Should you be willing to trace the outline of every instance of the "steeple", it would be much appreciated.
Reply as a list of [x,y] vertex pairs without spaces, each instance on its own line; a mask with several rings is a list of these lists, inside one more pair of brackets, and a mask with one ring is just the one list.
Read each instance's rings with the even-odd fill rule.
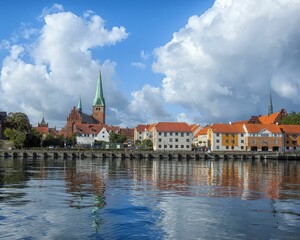
[[99,77],[97,83],[96,94],[94,99],[93,106],[105,106],[105,101],[103,93],[102,82],[101,72],[99,70]]
[[273,114],[273,108],[272,99],[271,90],[270,92],[270,96],[268,110],[268,116],[272,114]]
[[81,97],[79,97],[77,108],[78,112],[82,113],[82,106]]
[[103,93],[102,82],[101,73],[99,70],[99,77],[97,83],[96,93],[93,104],[93,117],[101,124],[105,124],[105,101]]

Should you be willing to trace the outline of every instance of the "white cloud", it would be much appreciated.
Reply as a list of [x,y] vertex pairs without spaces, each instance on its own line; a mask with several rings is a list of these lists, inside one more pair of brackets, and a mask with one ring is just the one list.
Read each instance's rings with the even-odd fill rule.
[[149,86],[151,85],[145,85],[142,90],[138,91],[132,93],[133,100],[129,103],[128,110],[129,114],[133,115],[131,118],[136,119],[137,123],[149,123],[158,121],[158,119],[161,121],[170,119],[170,116],[164,107],[164,103],[161,92],[160,88],[154,87]]
[[136,67],[140,69],[145,69],[145,64],[144,64],[140,62],[132,62],[131,65],[132,66]]
[[[299,63],[300,55],[300,34],[299,30],[300,14],[300,0],[294,0],[229,0],[217,0],[211,9],[201,16],[192,16],[184,27],[174,34],[172,40],[155,51],[157,59],[153,66],[154,71],[165,75],[162,84],[162,93],[167,102],[179,105],[188,110],[198,111],[204,121],[227,121],[243,119],[255,114],[266,114],[266,112],[258,112],[263,104],[267,110],[266,98],[271,90],[276,93],[272,96],[281,97],[287,105],[300,101]],[[279,110],[283,106],[277,106]]]
[[[110,30],[105,28],[103,19],[99,16],[91,14],[88,17],[82,18],[70,12],[63,12],[63,8],[59,6],[53,6],[60,11],[58,13],[50,14],[45,14],[43,28],[39,30],[38,39],[32,39],[31,45],[25,47],[21,44],[10,45],[6,40],[1,42],[4,47],[10,47],[10,54],[4,58],[0,78],[0,109],[14,112],[19,111],[25,112],[29,116],[33,123],[39,122],[44,114],[48,121],[54,120],[56,121],[65,120],[72,107],[76,105],[79,95],[81,95],[85,112],[90,113],[100,66],[99,62],[93,59],[92,54],[92,49],[108,45],[113,45],[120,41],[124,40],[128,35],[124,27],[114,27]],[[116,63],[106,60],[101,67],[106,100],[107,104],[113,107],[122,107],[127,106],[127,99],[117,89],[113,79]],[[52,12],[45,10],[45,13]],[[85,109],[85,105],[90,106]]]

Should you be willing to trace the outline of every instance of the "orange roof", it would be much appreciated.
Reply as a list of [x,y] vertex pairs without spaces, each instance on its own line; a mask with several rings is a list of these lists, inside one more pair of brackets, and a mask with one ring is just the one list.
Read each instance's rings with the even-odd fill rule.
[[149,126],[150,127],[154,124],[140,124],[135,127],[135,128],[138,132],[142,132],[146,129],[149,130]]
[[155,124],[156,131],[161,132],[192,132],[191,129],[190,125],[186,124],[188,123],[180,122],[159,122]]
[[286,133],[293,134],[291,133],[298,134],[300,133],[300,125],[280,125],[280,128]]
[[209,127],[205,127],[201,129],[195,134],[195,138],[196,138],[200,135],[207,135],[207,130],[208,132]]
[[248,120],[242,120],[237,122],[233,122],[230,124],[245,124],[249,122]]
[[264,129],[265,129],[271,132],[272,133],[282,133],[279,125],[275,124],[245,124],[245,126],[247,130],[248,133],[257,133],[263,130]]
[[276,113],[271,114],[268,116],[269,115],[261,116],[259,117],[259,121],[263,124],[276,124],[276,121],[278,117],[280,114],[280,112],[276,112]]
[[197,131],[199,127],[202,127],[198,124],[191,124],[190,127],[192,132],[193,132]]
[[243,128],[243,124],[214,124],[210,127],[214,133],[241,133],[245,132]]

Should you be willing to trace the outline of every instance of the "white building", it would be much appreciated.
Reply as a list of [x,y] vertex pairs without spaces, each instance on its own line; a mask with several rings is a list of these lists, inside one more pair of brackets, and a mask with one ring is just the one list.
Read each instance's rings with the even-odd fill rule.
[[149,132],[151,135],[153,144],[153,148],[155,151],[172,150],[176,151],[177,150],[192,150],[193,133],[191,129],[191,126],[186,123],[180,122],[159,122],[154,124],[149,128]]

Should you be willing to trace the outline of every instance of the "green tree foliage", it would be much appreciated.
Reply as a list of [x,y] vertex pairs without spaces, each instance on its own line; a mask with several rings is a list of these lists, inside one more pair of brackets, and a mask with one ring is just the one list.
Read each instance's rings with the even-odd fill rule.
[[287,125],[300,125],[300,113],[292,112],[291,113],[285,116],[282,120],[282,124]]
[[152,149],[153,148],[153,144],[151,140],[149,139],[146,139],[142,140],[142,141],[140,145],[142,147],[146,149]]
[[19,112],[15,112],[17,113],[9,113],[9,114],[6,119],[5,126],[6,124],[6,128],[14,129],[14,130],[22,132],[28,132],[32,129],[31,128],[30,122],[26,114]]
[[123,134],[112,132],[110,132],[109,137],[109,141],[112,143],[122,143],[126,142],[127,139],[126,136],[122,135]]
[[4,132],[5,137],[14,143],[15,147],[19,149],[23,147],[25,143],[26,137],[26,132],[24,132],[9,128],[6,128]]

